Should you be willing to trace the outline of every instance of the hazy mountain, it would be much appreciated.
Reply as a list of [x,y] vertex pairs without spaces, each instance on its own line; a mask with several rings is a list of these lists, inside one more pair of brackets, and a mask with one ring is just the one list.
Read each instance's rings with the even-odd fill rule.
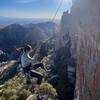
[[53,22],[43,22],[45,23],[40,23],[34,24],[30,23],[32,24],[27,24],[23,26],[31,29],[33,29],[35,27],[42,31],[44,33],[49,36],[52,35],[57,28],[57,24],[56,24]]
[[30,44],[34,46],[37,42],[39,40],[43,40],[44,36],[41,31],[36,28],[32,28],[32,29],[24,27],[24,26],[17,24],[14,24],[10,25],[0,30],[0,48],[8,52],[12,52],[15,46],[21,46],[29,43]]
[[0,29],[4,28],[5,26],[4,25],[0,25]]

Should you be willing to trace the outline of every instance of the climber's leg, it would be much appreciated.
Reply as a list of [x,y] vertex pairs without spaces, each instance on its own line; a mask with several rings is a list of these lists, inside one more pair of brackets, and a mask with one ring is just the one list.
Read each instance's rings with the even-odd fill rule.
[[40,75],[40,73],[35,71],[36,70],[31,70],[30,73],[31,78],[32,77],[36,77],[37,79],[37,83],[39,86],[42,82],[43,77],[41,73]]
[[43,63],[39,62],[41,63],[35,63],[37,64],[33,65],[33,68],[34,70],[40,67],[43,69],[45,69]]
[[40,85],[42,82],[43,76],[39,73],[34,70],[31,70],[30,73],[31,78],[32,77],[36,77],[37,79],[37,84],[35,89],[35,93],[39,94],[40,86]]
[[40,88],[40,85],[37,84],[35,88],[35,94],[40,94],[40,90],[39,92]]

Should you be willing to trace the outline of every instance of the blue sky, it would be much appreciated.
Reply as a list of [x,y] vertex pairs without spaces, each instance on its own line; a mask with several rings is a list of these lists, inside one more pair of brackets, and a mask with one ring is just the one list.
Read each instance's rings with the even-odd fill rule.
[[[19,18],[52,18],[54,15],[61,1],[61,0],[5,0],[0,0],[0,16],[10,17]],[[62,0],[62,2],[63,1],[61,8],[60,8],[58,13],[56,17],[56,18],[60,18],[63,12],[67,10],[68,9],[70,9],[71,5],[71,0]]]

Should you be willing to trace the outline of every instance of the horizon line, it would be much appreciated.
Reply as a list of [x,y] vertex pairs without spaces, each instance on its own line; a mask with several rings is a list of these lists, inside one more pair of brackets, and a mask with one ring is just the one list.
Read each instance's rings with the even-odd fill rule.
[[[4,18],[8,18],[17,19],[41,19],[52,20],[52,18],[47,18],[43,17],[45,18],[41,17],[43,18],[39,17],[17,17],[5,16],[0,15],[0,17]],[[56,18],[54,19],[56,20],[60,20],[62,18],[58,17]]]

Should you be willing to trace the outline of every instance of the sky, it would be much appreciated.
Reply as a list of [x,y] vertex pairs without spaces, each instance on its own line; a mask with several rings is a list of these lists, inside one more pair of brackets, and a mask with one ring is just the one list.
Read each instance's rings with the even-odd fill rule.
[[54,15],[58,7],[59,6],[61,1],[62,1],[62,4],[58,12],[56,17],[57,19],[60,18],[64,11],[69,10],[71,6],[72,5],[71,0],[0,0],[0,16],[15,18],[52,18]]

